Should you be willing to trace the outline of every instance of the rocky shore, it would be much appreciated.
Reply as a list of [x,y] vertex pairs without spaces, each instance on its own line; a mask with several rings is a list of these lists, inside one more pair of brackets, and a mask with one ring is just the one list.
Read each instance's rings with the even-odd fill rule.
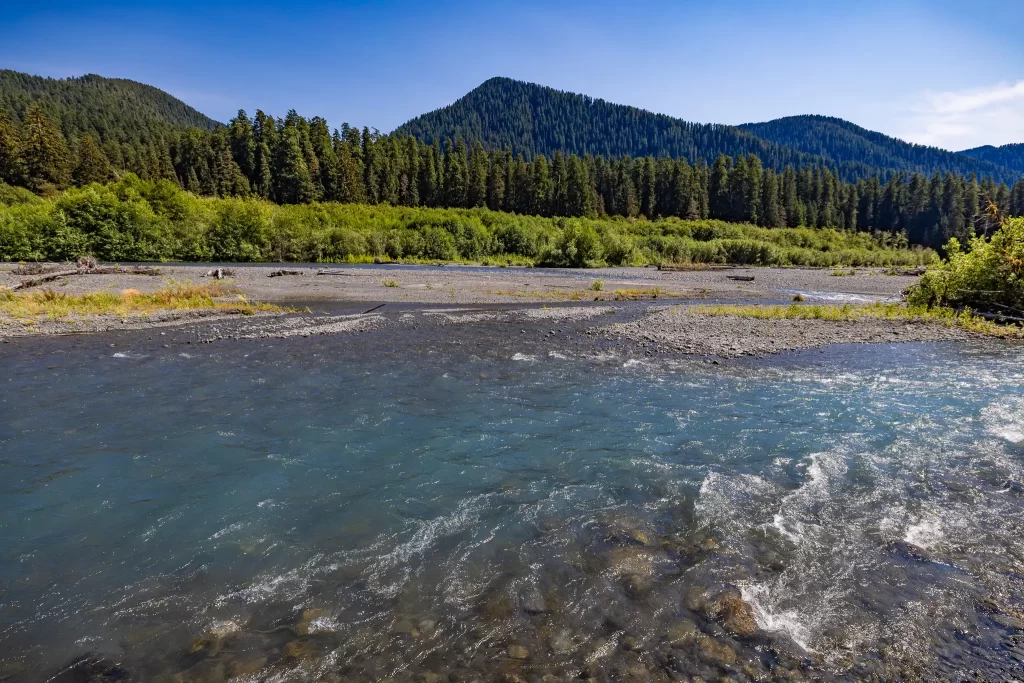
[[614,324],[601,329],[598,333],[613,339],[627,340],[644,349],[665,353],[692,354],[723,357],[758,356],[781,352],[819,347],[834,344],[965,341],[976,336],[962,329],[930,322],[865,318],[853,321],[790,319],[769,320],[744,317],[711,315],[692,312],[685,305],[665,308],[655,308],[635,321]]
[[[813,320],[766,320],[697,314],[686,309],[689,301],[789,301],[796,292],[808,302],[870,302],[896,299],[915,278],[868,268],[839,276],[821,269],[716,269],[674,272],[645,268],[620,268],[589,270],[414,266],[339,266],[325,267],[235,266],[218,269],[248,299],[281,303],[288,311],[245,316],[217,311],[173,311],[143,316],[94,315],[24,321],[0,315],[0,338],[7,342],[23,337],[153,329],[170,330],[192,342],[238,339],[303,337],[437,327],[456,337],[460,326],[491,323],[524,325],[520,331],[553,342],[558,335],[547,323],[572,323],[575,343],[612,344],[639,355],[662,353],[728,357],[760,355],[841,343],[883,343],[921,341],[960,341],[971,337],[964,331],[931,323],[881,320],[835,321]],[[66,276],[36,288],[70,293],[134,290],[155,291],[171,282],[205,282],[218,268],[207,265],[160,266],[159,276],[123,272]],[[13,287],[23,280],[11,265],[0,266],[0,286]]]

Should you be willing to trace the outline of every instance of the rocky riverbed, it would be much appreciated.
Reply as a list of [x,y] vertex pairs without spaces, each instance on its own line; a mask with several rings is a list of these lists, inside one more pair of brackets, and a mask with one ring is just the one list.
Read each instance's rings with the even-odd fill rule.
[[[0,339],[124,330],[152,329],[195,342],[228,339],[299,337],[390,330],[384,335],[424,327],[443,327],[456,338],[460,326],[482,323],[523,324],[535,333],[539,327],[543,339],[560,335],[546,326],[545,321],[573,323],[574,343],[619,344],[638,354],[664,353],[730,357],[767,354],[839,343],[872,343],[966,340],[971,335],[961,330],[930,323],[865,319],[852,322],[813,320],[763,320],[695,314],[686,308],[689,301],[787,301],[797,293],[808,303],[835,302],[858,303],[893,300],[915,279],[870,268],[836,277],[830,269],[724,269],[670,272],[646,268],[619,268],[582,271],[448,266],[375,266],[319,267],[162,265],[158,276],[131,273],[71,275],[39,286],[69,293],[134,290],[155,291],[170,282],[203,281],[219,270],[247,299],[281,303],[285,312],[244,316],[215,311],[168,312],[143,316],[98,315],[21,320],[0,316]],[[24,279],[10,266],[0,267],[0,286],[13,286]]]

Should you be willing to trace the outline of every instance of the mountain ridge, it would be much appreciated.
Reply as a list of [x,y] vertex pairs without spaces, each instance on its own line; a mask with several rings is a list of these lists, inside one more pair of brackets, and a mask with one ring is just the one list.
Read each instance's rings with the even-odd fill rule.
[[[503,77],[491,78],[451,104],[413,118],[395,129],[395,134],[410,134],[430,142],[462,137],[469,142],[480,141],[486,148],[509,147],[528,158],[541,154],[549,156],[554,152],[616,156],[674,156],[711,164],[720,153],[732,156],[756,153],[766,165],[781,171],[785,165],[834,167],[846,181],[901,172],[931,174],[948,171],[1011,182],[1024,175],[1024,165],[1020,168],[1005,167],[985,158],[909,143],[834,117],[802,115],[737,126],[694,123],[666,115],[579,94]],[[802,133],[794,124],[803,124]]]
[[105,77],[94,74],[59,79],[39,76],[3,69],[0,73],[0,109],[20,120],[31,105],[37,105],[52,120],[69,141],[87,133],[102,143],[112,139],[119,142],[145,140],[167,128],[181,128],[194,127],[206,130],[213,130],[223,125],[195,109],[183,101],[154,86],[127,79]]

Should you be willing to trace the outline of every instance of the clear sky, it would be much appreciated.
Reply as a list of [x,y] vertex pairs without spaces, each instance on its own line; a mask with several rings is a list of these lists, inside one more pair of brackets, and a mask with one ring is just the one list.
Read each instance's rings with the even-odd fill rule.
[[903,139],[954,149],[1024,141],[1024,0],[761,1],[745,0],[577,2],[317,2],[310,0],[227,2],[61,2],[0,0],[0,67],[55,77],[93,73],[142,81],[166,90],[212,117],[225,122],[240,108],[282,115],[292,107],[305,116],[322,115],[334,126],[344,121],[388,131],[409,118],[450,103],[489,77],[500,75],[530,81],[701,122],[740,123],[807,113],[834,115]]

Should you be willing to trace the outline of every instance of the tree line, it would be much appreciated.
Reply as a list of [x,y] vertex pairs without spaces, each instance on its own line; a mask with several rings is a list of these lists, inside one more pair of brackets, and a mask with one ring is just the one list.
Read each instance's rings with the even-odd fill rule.
[[344,126],[332,132],[323,118],[306,119],[293,111],[278,120],[259,110],[252,119],[242,110],[228,125],[211,131],[191,127],[170,136],[165,145],[151,145],[129,165],[124,154],[114,155],[86,132],[70,143],[39,106],[29,106],[20,122],[0,115],[0,181],[44,195],[74,185],[109,182],[131,171],[144,180],[170,180],[196,195],[211,197],[260,197],[283,205],[322,202],[360,203],[415,207],[478,208],[536,216],[714,219],[772,227],[802,226],[904,234],[913,243],[940,248],[950,237],[964,238],[993,230],[999,215],[1024,215],[1024,179],[1013,186],[950,173],[931,176],[896,174],[883,183],[876,177],[847,184],[830,168],[765,169],[757,155],[719,156],[711,166],[667,157],[608,157],[555,153],[550,160],[540,153],[530,160],[508,150],[486,150],[480,142],[469,144],[460,139],[427,145],[419,139]]

